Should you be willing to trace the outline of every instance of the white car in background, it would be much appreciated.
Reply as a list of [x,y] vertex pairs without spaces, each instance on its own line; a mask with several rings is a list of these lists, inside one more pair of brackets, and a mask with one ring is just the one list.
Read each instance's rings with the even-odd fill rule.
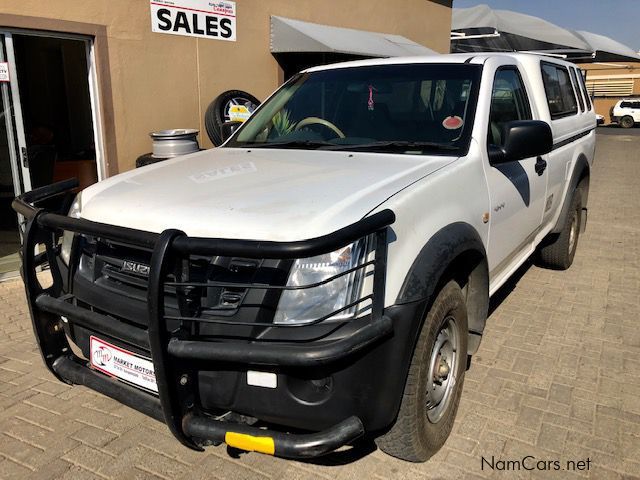
[[640,121],[640,98],[627,98],[618,101],[610,110],[610,118],[612,123],[618,123],[623,128],[630,128]]

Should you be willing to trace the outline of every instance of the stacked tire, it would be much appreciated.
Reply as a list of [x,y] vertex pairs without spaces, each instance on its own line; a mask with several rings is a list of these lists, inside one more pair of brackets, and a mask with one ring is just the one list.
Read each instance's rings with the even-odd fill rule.
[[210,103],[205,113],[205,128],[210,139],[214,145],[218,146],[223,143],[222,132],[222,125],[231,120],[230,113],[230,108],[235,105],[241,105],[246,107],[251,113],[259,106],[260,102],[256,97],[246,92],[239,90],[230,90],[223,93]]

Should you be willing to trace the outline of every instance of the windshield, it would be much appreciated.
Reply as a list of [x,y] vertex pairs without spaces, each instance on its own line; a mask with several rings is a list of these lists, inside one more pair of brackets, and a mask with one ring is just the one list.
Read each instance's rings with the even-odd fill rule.
[[225,146],[234,147],[385,151],[405,153],[432,153],[461,154],[468,149],[476,102],[481,66],[466,64],[403,64],[340,68],[301,74],[290,80],[257,111]]

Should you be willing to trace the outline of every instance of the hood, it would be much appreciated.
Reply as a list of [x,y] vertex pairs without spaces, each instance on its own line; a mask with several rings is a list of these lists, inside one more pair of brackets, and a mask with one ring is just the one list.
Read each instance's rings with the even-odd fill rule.
[[83,191],[81,216],[89,220],[159,233],[167,228],[176,228],[191,236],[282,241],[292,241],[312,238],[329,233],[359,220],[403,188],[453,161],[454,157],[341,152],[310,150],[216,148],[169,160],[112,177]]

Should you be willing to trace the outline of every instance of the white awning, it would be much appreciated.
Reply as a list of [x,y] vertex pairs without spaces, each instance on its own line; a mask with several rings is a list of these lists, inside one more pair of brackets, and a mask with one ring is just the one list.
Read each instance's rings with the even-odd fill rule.
[[432,55],[438,53],[430,49],[399,35],[371,32],[312,23],[276,16],[271,16],[271,53],[337,53],[369,57],[392,57],[403,56]]
[[[573,31],[565,29],[540,18],[506,10],[494,10],[484,4],[469,8],[454,8],[452,12],[452,41],[461,40],[467,45],[473,46],[472,40],[479,39],[478,45],[486,47],[490,51],[488,47],[495,46],[497,50],[504,50],[506,46],[518,51],[525,50],[537,50],[543,52],[556,52],[568,55],[569,60],[576,54],[588,54],[596,61],[609,59],[630,60],[640,60],[640,56],[632,49],[608,37],[584,31]],[[517,39],[510,38],[502,43],[490,44],[492,34],[482,33],[478,35],[478,30],[493,31],[517,36]],[[537,42],[543,42],[552,48],[526,47]],[[460,35],[466,31],[472,33],[465,37]],[[470,51],[480,51],[472,47]]]
[[590,48],[596,55],[596,59],[598,59],[600,53],[604,54],[608,54],[619,57],[624,57],[623,59],[635,60],[640,61],[640,55],[630,48],[608,37],[601,35],[585,31],[575,31],[574,33],[588,44]]
[[452,31],[480,28],[491,28],[500,32],[504,32],[552,44],[585,50],[589,50],[589,45],[570,31],[537,17],[506,10],[494,10],[484,4],[469,8],[454,8],[452,14]]

